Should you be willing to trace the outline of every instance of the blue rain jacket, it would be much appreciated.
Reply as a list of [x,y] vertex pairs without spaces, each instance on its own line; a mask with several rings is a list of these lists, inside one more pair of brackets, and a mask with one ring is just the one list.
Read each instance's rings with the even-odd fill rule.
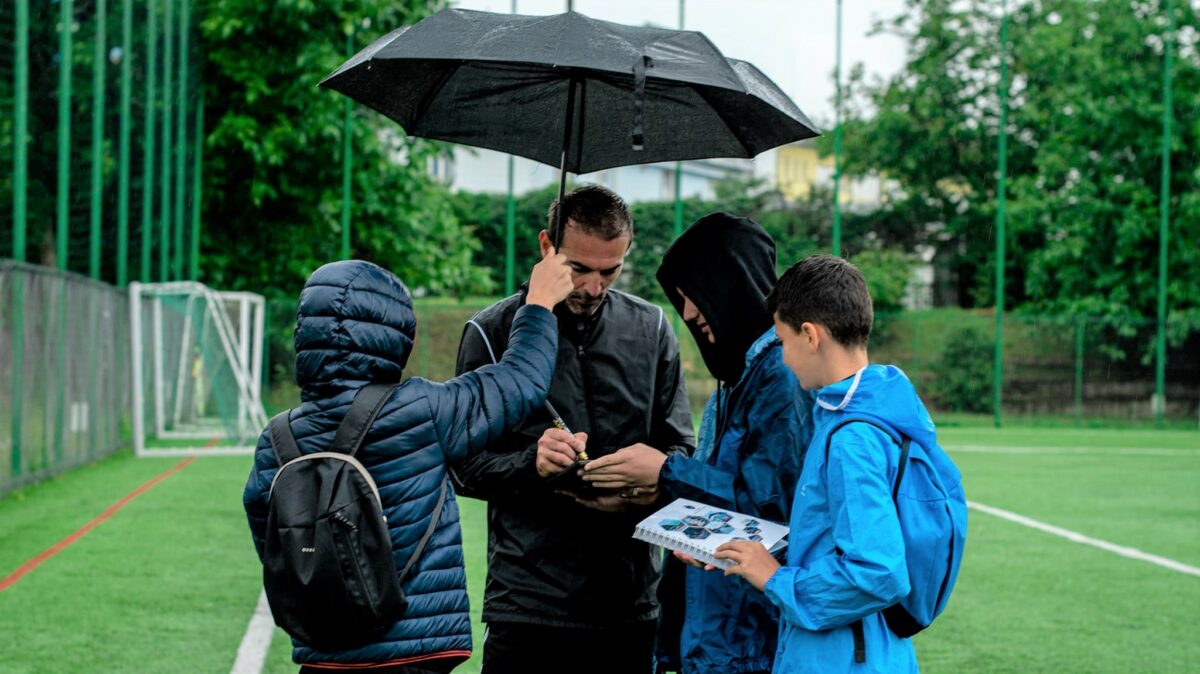
[[[541,307],[525,306],[516,312],[508,348],[501,361],[440,384],[416,377],[406,380],[383,405],[356,456],[376,480],[391,536],[396,569],[402,569],[429,525],[449,463],[479,452],[541,404],[547,396],[557,351],[558,325],[552,313]],[[290,411],[290,424],[302,454],[326,449],[359,389],[369,383],[399,382],[412,347],[417,322],[408,291],[395,275],[369,262],[350,261],[328,264],[314,272],[301,293],[295,337],[297,360],[296,375],[303,403]],[[343,671],[356,665],[456,663],[468,659],[473,645],[457,503],[450,490],[432,538],[402,586],[409,602],[406,613],[374,643],[338,652],[321,652],[294,640],[293,657],[295,662]],[[259,440],[243,499],[256,549],[262,554],[270,486],[279,466],[266,433]]]
[[[819,389],[813,412],[818,428],[811,442],[791,513],[787,566],[778,570],[765,585],[766,596],[781,610],[782,620],[774,674],[821,673],[918,672],[912,640],[899,638],[887,628],[881,611],[907,595],[910,589],[903,540],[892,494],[901,449],[881,430],[864,423],[849,424],[834,434],[827,462],[824,449],[828,431],[847,415],[878,419],[924,446],[936,446],[934,423],[904,373],[893,366],[870,365],[855,376]],[[851,623],[863,619],[866,663],[855,663]]]
[[[782,363],[782,349],[773,327],[757,339],[747,352],[744,373],[733,389],[718,389],[710,398],[701,421],[700,444],[693,458],[677,455],[668,458],[660,475],[660,486],[670,498],[686,498],[780,522],[787,522],[806,447],[814,431],[810,413],[813,395],[802,390],[792,372]],[[740,579],[688,566],[685,570],[685,610],[683,627],[677,642],[667,634],[660,641],[659,661],[666,667],[687,674],[711,672],[730,674],[771,670],[778,631],[778,609],[761,593]],[[725,419],[724,430],[718,430],[718,419]]]

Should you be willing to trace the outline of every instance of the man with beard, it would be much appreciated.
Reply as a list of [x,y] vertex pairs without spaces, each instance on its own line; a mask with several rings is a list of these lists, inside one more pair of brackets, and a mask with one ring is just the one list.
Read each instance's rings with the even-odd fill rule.
[[[576,461],[582,451],[591,459],[633,447],[662,456],[690,454],[694,444],[690,413],[681,372],[677,340],[659,307],[611,287],[619,276],[633,236],[632,219],[624,201],[604,187],[589,185],[574,190],[550,207],[549,224],[554,227],[560,207],[566,216],[560,251],[572,269],[575,291],[554,310],[560,327],[558,356],[548,399],[570,432],[557,428],[547,410],[534,411],[517,429],[491,444],[484,453],[455,466],[458,493],[488,501],[488,574],[482,619],[488,626],[483,659],[483,674],[542,671],[559,666],[574,673],[652,673],[655,627],[659,612],[655,591],[662,563],[658,549],[632,538],[633,525],[650,513],[656,497],[653,485],[620,491],[589,490],[577,479]],[[525,291],[480,311],[465,327],[456,365],[458,374],[493,362],[506,350],[509,327]],[[543,229],[538,236],[543,251],[551,250],[551,232]]]
[[[584,479],[600,487],[627,489],[656,484],[665,499],[681,497],[779,522],[787,522],[804,454],[813,432],[811,417],[812,395],[803,391],[782,359],[782,350],[766,300],[776,280],[774,242],[763,228],[751,220],[717,212],[694,223],[666,251],[656,279],[687,324],[710,372],[719,384],[706,405],[701,422],[699,444],[693,456],[664,456],[633,447],[588,463]],[[672,558],[660,589],[664,617],[658,645],[659,671],[677,671],[686,674],[764,674],[772,669],[780,613],[764,595],[740,579],[707,573],[687,555],[675,554],[681,560],[699,568],[684,568]],[[683,576],[683,601],[670,601],[671,591]]]

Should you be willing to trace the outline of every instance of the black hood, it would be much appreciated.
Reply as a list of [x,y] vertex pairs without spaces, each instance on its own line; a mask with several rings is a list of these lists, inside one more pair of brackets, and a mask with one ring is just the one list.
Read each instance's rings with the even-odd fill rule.
[[766,231],[754,221],[721,212],[708,215],[694,223],[669,247],[657,272],[657,280],[676,309],[682,316],[683,302],[676,287],[689,297],[706,319],[716,340],[715,345],[692,323],[687,324],[712,375],[719,380],[731,383],[738,381],[744,368],[746,353],[755,340],[771,327],[773,321],[766,308],[766,298],[776,281],[774,241]]

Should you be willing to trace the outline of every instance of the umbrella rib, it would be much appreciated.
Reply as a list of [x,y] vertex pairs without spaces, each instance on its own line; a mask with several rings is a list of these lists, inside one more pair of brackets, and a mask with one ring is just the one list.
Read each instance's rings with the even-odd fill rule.
[[576,169],[576,175],[580,174],[580,169],[582,169],[582,159],[586,105],[587,86],[588,78],[586,77],[580,79],[580,87],[578,111],[578,127],[576,130],[576,153],[574,165]]
[[425,114],[435,98],[441,91],[449,80],[467,61],[459,61],[457,65],[448,69],[440,78],[436,86],[430,89],[422,99],[415,112],[413,119],[413,126],[416,127],[423,119]]
[[[732,129],[724,116],[717,112],[718,108],[712,104],[705,92],[706,88],[700,87],[692,87],[704,100],[722,123],[732,137],[736,139],[739,145],[745,153],[745,158],[753,158],[754,156],[740,135]],[[743,93],[743,95],[749,95],[742,92],[734,92],[737,93]]]

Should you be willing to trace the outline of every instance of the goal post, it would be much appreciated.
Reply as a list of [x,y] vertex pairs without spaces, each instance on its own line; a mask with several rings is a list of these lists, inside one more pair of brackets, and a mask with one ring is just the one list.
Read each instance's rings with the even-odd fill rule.
[[263,297],[254,293],[215,291],[197,282],[133,283],[129,285],[133,437],[135,453],[139,456],[194,454],[249,454],[267,421],[261,398],[262,352],[265,306]]

